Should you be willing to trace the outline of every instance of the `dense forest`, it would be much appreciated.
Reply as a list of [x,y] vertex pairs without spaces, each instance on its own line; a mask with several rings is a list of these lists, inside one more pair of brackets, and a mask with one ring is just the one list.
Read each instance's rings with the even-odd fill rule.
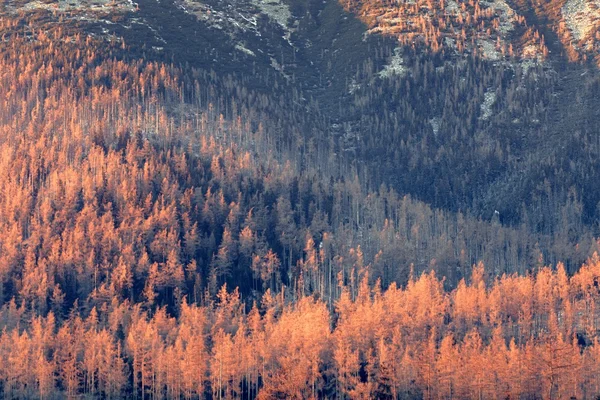
[[370,286],[366,267],[357,285],[338,282],[339,294],[333,314],[326,303],[298,288],[289,301],[290,293],[266,291],[259,303],[254,302],[251,308],[240,300],[238,290],[228,293],[224,285],[214,300],[202,306],[187,303],[185,296],[178,304],[175,318],[162,306],[150,312],[145,306],[112,298],[83,316],[75,306],[67,317],[57,317],[53,312],[32,318],[28,308],[11,301],[0,315],[5,328],[0,337],[0,352],[6,363],[0,364],[3,395],[8,398],[47,398],[84,395],[101,398],[199,398],[523,398],[528,399],[593,398],[600,393],[600,345],[597,337],[600,261],[596,255],[570,279],[561,264],[554,272],[546,266],[527,276],[505,275],[486,285],[483,264],[474,268],[469,284],[462,280],[454,291],[446,292],[434,272],[411,278],[403,289],[393,284],[384,291]]
[[[568,47],[552,61],[541,61],[563,44],[543,39],[551,34],[569,36],[558,25],[539,31],[530,27],[531,15],[517,18],[518,47],[501,49],[501,17],[471,0],[461,7],[470,16],[423,21],[416,6],[396,10],[429,34],[406,32],[406,26],[382,33],[402,39],[375,38],[345,31],[342,39],[365,51],[363,59],[335,57],[317,42],[297,58],[317,54],[315,73],[285,64],[296,57],[280,51],[287,78],[253,65],[252,71],[232,72],[231,65],[219,70],[184,53],[160,54],[140,45],[137,30],[118,32],[119,15],[113,29],[124,37],[86,34],[76,25],[47,22],[70,17],[69,12],[38,10],[0,19],[0,265],[0,398],[61,398],[429,398],[594,398],[600,395],[599,303],[600,299],[599,154],[597,101],[600,83],[594,62]],[[364,32],[384,25],[387,3],[329,3],[316,13],[314,2],[292,5],[305,15],[289,42],[313,25],[327,35],[323,14],[349,9],[365,20]],[[476,32],[480,25],[496,33],[504,62],[489,62],[463,32],[464,55],[450,52],[443,39],[460,24]],[[543,57],[523,61],[522,50],[535,42]],[[131,10],[149,18],[150,9],[167,4],[151,1]],[[167,18],[193,18],[177,8]],[[189,40],[189,48],[201,48],[203,37]],[[171,28],[157,28],[166,38]]]

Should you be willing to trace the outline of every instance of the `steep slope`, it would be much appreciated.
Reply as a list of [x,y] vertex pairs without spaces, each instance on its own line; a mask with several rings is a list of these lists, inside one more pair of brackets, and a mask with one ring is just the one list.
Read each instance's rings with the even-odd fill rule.
[[[503,224],[550,237],[561,235],[568,224],[566,242],[570,247],[597,233],[600,193],[595,183],[600,173],[597,161],[600,154],[596,126],[599,117],[598,74],[592,61],[574,61],[572,47],[565,46],[563,23],[570,31],[585,23],[584,41],[594,37],[593,12],[586,23],[574,10],[584,6],[556,2],[538,6],[524,2],[430,2],[242,1],[181,1],[99,2],[77,1],[48,3],[24,0],[3,2],[3,35],[9,42],[18,36],[33,41],[40,29],[74,40],[104,41],[109,49],[102,56],[127,62],[148,61],[174,63],[182,68],[180,79],[189,88],[178,94],[179,99],[231,121],[241,117],[254,129],[260,125],[267,133],[277,152],[285,153],[300,168],[316,167],[334,179],[354,171],[366,191],[376,191],[382,184],[443,210],[462,213],[494,223],[496,218]],[[542,250],[552,260],[560,258],[550,244]],[[168,114],[177,115],[178,106],[167,105]]]
[[[599,296],[598,188],[600,141],[597,134],[599,75],[593,62],[574,62],[546,11],[520,4],[471,2],[450,7],[448,31],[438,30],[436,14],[449,8],[432,4],[339,4],[335,2],[178,2],[149,0],[138,3],[9,1],[2,4],[0,55],[0,361],[0,396],[11,398],[148,398],[298,398],[472,396],[584,397],[597,391]],[[511,9],[520,21],[504,36],[502,25]],[[530,41],[538,44],[544,57],[523,55]],[[413,24],[408,27],[390,19],[394,11]],[[459,20],[475,17],[457,37]],[[343,9],[359,10],[362,22]],[[488,46],[495,36],[498,49]]]

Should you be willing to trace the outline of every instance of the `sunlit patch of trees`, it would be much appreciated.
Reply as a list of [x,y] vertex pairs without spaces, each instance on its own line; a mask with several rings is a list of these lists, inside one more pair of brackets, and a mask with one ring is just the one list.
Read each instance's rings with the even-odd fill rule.
[[[600,65],[600,59],[597,54],[600,47],[600,21],[598,17],[598,5],[592,1],[585,1],[580,3],[570,2],[563,0],[555,0],[540,2],[517,0],[516,4],[524,8],[529,8],[536,16],[537,20],[546,25],[546,30],[552,31],[563,47],[564,54],[570,62],[579,62]],[[575,28],[576,32],[571,31]]]
[[298,288],[292,301],[289,293],[268,291],[251,306],[240,301],[239,291],[228,292],[223,285],[214,301],[202,306],[190,304],[184,296],[177,304],[177,317],[171,316],[163,306],[150,313],[144,306],[113,298],[100,307],[85,311],[75,306],[68,316],[57,318],[53,312],[37,317],[27,306],[9,302],[0,313],[3,331],[0,335],[0,391],[8,398],[45,398],[84,395],[100,398],[132,397],[137,398],[435,398],[593,398],[600,393],[600,347],[598,343],[600,262],[595,255],[571,278],[561,264],[553,269],[544,266],[528,276],[504,275],[486,283],[483,265],[475,266],[468,282],[462,279],[456,289],[446,292],[443,281],[432,272],[413,277],[402,288],[393,283],[385,291],[368,283],[368,269],[361,270],[358,286],[339,285],[340,295],[333,311],[317,296],[306,296]]
[[[538,58],[542,60],[548,56],[548,49],[537,33],[539,40],[528,42],[520,38],[526,31],[526,22],[524,17],[504,2],[481,2],[477,0],[460,1],[363,1],[343,0],[339,2],[348,10],[356,14],[369,28],[369,34],[378,33],[394,37],[404,46],[423,46],[430,51],[437,52],[442,50],[450,54],[477,53],[482,57],[495,60],[504,59]],[[527,56],[522,49],[528,44],[535,47],[535,57]],[[482,42],[486,43],[487,49],[482,48]]]

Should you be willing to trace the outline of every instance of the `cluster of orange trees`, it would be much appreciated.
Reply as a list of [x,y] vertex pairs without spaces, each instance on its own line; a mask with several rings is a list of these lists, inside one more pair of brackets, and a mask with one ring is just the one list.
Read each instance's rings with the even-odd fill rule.
[[600,347],[598,343],[600,259],[593,258],[570,278],[560,264],[557,269],[544,268],[528,276],[505,275],[486,284],[483,266],[475,267],[469,284],[462,280],[456,289],[448,292],[433,272],[410,280],[405,287],[390,286],[386,291],[369,285],[366,269],[359,284],[341,287],[341,296],[333,309],[315,296],[304,296],[301,291],[295,293],[267,291],[258,304],[243,304],[237,290],[229,293],[223,285],[214,302],[204,306],[190,305],[184,298],[177,306],[177,317],[171,317],[163,307],[152,313],[138,305],[113,299],[100,310],[93,308],[84,318],[75,310],[59,323],[52,312],[45,317],[31,317],[30,310],[11,301],[0,315],[4,330],[0,337],[0,380],[3,396],[10,398],[73,396],[83,393],[97,397],[178,398],[343,398],[592,398],[600,393]]

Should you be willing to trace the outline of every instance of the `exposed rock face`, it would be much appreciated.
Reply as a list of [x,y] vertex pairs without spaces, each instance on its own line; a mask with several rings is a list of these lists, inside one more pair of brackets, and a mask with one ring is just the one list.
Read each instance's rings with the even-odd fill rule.
[[596,0],[568,0],[561,9],[564,20],[573,37],[577,42],[587,38],[598,29],[600,20],[600,1]]
[[10,0],[5,3],[5,9],[9,12],[15,14],[20,12],[25,13],[35,11],[44,10],[56,13],[60,13],[68,18],[76,18],[80,20],[101,18],[113,15],[134,12],[138,9],[138,4],[130,0],[62,0],[50,2],[46,2],[38,0],[30,1],[18,1]]

